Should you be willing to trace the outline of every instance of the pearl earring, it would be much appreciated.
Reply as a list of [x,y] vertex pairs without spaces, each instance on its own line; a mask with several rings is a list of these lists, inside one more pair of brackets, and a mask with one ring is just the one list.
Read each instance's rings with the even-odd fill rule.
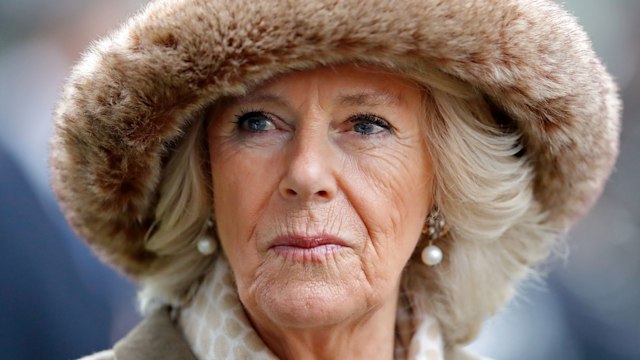
[[204,239],[200,239],[197,243],[197,248],[200,253],[205,256],[210,255],[214,253],[217,247],[217,246],[216,242],[209,238],[202,238]]
[[209,234],[212,230],[214,226],[212,220],[208,220],[206,224],[205,233],[205,237],[199,240],[196,245],[197,249],[202,255],[207,256],[213,254],[217,248],[217,244],[215,240]]
[[429,266],[434,266],[440,263],[443,258],[443,252],[437,245],[433,245],[433,241],[445,235],[448,231],[444,218],[437,207],[429,214],[425,228],[422,232],[429,237],[429,244],[422,250],[421,257],[423,263]]

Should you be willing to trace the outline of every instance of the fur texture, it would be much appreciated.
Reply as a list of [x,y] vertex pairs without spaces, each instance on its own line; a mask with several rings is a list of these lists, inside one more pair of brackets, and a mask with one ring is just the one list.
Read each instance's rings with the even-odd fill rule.
[[[94,44],[70,75],[55,114],[55,131],[51,151],[52,184],[69,222],[103,259],[136,279],[152,271],[160,256],[146,250],[142,242],[153,220],[153,210],[157,200],[157,188],[166,160],[184,128],[203,108],[221,96],[238,95],[254,84],[283,72],[339,62],[365,62],[395,68],[409,69],[425,62],[476,87],[522,131],[525,150],[535,163],[535,197],[548,214],[549,226],[560,232],[567,230],[596,200],[613,166],[618,147],[620,104],[614,83],[592,50],[588,39],[574,18],[553,2],[544,0],[381,0],[359,1],[355,0],[285,1],[170,0],[153,2],[114,33]],[[522,242],[498,244],[505,252],[522,253]],[[468,333],[461,330],[453,342],[461,342]],[[465,274],[451,274],[452,280]],[[532,265],[523,260],[522,268]]]

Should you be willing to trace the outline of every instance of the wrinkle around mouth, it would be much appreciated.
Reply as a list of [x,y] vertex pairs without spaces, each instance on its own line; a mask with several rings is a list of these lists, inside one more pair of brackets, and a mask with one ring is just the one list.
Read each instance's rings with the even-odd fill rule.
[[273,211],[265,211],[261,212],[268,218],[263,218],[262,224],[258,224],[255,233],[258,248],[260,252],[265,252],[270,249],[275,238],[282,237],[300,236],[311,238],[329,236],[339,238],[343,241],[335,241],[339,244],[360,252],[365,245],[367,234],[367,230],[352,204],[348,204],[348,199],[342,191],[340,196],[328,203],[316,204],[300,204],[274,203]]

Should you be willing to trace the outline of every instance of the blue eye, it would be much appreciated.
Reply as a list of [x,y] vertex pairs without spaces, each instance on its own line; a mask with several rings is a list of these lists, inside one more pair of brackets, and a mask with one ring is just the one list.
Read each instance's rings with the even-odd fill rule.
[[358,133],[365,135],[369,135],[377,133],[384,130],[384,129],[377,125],[370,123],[358,123],[353,126],[353,130]]
[[254,132],[258,133],[276,129],[276,127],[272,119],[268,115],[263,112],[257,111],[251,111],[238,116],[236,121],[237,125],[240,130],[250,132]]
[[350,122],[354,124],[352,130],[357,133],[367,136],[374,135],[381,133],[385,131],[391,133],[392,129],[389,123],[385,120],[377,116],[369,114],[359,114],[351,117]]

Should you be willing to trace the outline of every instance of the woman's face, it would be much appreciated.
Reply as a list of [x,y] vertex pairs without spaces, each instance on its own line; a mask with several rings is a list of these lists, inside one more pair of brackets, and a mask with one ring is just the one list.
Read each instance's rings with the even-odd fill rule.
[[386,304],[395,305],[402,270],[416,246],[431,203],[432,167],[420,122],[424,120],[421,111],[422,91],[408,80],[368,68],[345,65],[287,74],[267,82],[215,112],[209,132],[215,215],[220,240],[235,276],[241,301],[254,321],[266,321],[279,326],[300,327],[326,326],[360,318]]

